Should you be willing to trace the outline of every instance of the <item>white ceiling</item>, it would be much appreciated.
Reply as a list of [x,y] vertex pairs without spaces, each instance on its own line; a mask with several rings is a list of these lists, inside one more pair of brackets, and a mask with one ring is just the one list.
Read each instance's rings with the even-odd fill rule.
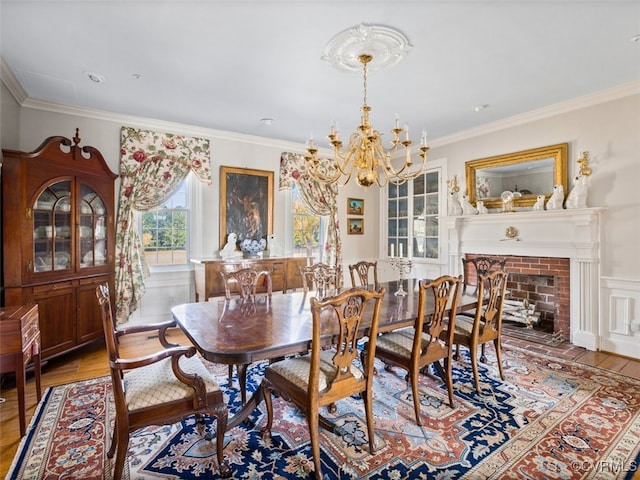
[[[413,47],[407,57],[393,68],[368,75],[368,97],[373,125],[388,137],[396,113],[410,125],[414,143],[426,127],[430,140],[602,90],[640,80],[640,42],[631,39],[640,33],[640,1],[527,1],[513,0],[491,1],[293,1],[224,1],[42,0],[0,0],[0,55],[30,99],[304,143],[311,133],[321,145],[333,119],[345,138],[359,123],[362,94],[362,75],[337,72],[320,58],[326,44],[337,33],[363,23],[390,26],[402,31]],[[105,76],[102,84],[89,81],[86,71]],[[266,116],[275,119],[270,127],[259,123]],[[474,106],[488,104],[488,108],[475,113]]]

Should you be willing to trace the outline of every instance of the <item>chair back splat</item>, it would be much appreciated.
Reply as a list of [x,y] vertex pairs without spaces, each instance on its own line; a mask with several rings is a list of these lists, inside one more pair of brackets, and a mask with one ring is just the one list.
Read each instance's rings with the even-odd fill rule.
[[[197,356],[195,347],[180,346],[169,343],[166,338],[167,329],[176,326],[173,321],[144,325],[138,324],[116,329],[113,319],[108,283],[96,287],[96,293],[100,307],[109,361],[116,412],[111,445],[107,454],[108,458],[116,457],[113,479],[119,480],[123,474],[130,434],[134,431],[147,426],[172,424],[192,415],[197,415],[199,432],[204,436],[204,415],[216,418],[216,453],[221,477],[231,476],[231,470],[223,452],[228,413],[223,394],[217,383]],[[157,332],[162,348],[155,353],[130,359],[121,357],[118,350],[118,339],[126,335],[141,332]]]
[[[321,300],[314,298],[310,299],[312,318],[312,344],[310,353],[276,362],[267,367],[262,384],[267,412],[267,424],[262,430],[265,436],[270,436],[273,418],[272,392],[276,392],[283,398],[294,403],[306,413],[310,436],[316,479],[322,479],[319,427],[331,428],[330,422],[320,416],[319,409],[347,397],[358,394],[363,398],[369,439],[369,452],[375,453],[372,395],[374,356],[378,327],[380,307],[385,290],[372,291],[362,288],[352,288]],[[357,361],[359,355],[358,342],[365,335],[369,337],[363,363]]]
[[478,291],[479,280],[481,276],[485,276],[492,271],[497,270],[504,270],[507,260],[506,258],[502,259],[484,256],[477,256],[475,257],[462,259],[463,267],[463,290],[466,294],[467,287],[471,286],[475,286],[474,293]]
[[[419,283],[418,313],[413,327],[397,330],[380,336],[378,340],[375,355],[384,362],[388,369],[398,367],[407,371],[406,379],[411,384],[415,416],[417,425],[422,425],[421,407],[418,374],[430,365],[433,364],[447,386],[450,406],[454,408],[452,372],[453,333],[443,335],[449,324],[452,328],[455,323],[459,293],[462,276],[455,277],[446,275],[429,282],[422,279]],[[434,302],[434,312],[431,316],[425,317],[427,302]],[[445,363],[444,367],[439,363],[442,359]]]
[[341,287],[341,283],[342,271],[340,266],[333,266],[323,263],[317,263],[312,265],[304,267],[299,267],[300,274],[302,278],[303,290],[306,294],[311,290],[315,290],[318,297],[323,297],[331,292],[334,292]]
[[225,297],[227,300],[231,299],[234,288],[241,298],[255,298],[258,285],[265,285],[268,297],[272,296],[272,289],[271,272],[267,271],[259,271],[249,268],[245,268],[230,272],[220,272],[223,279],[225,290]]
[[372,285],[374,289],[377,289],[379,285],[378,279],[377,262],[361,261],[348,266],[352,285],[352,287],[365,287]]

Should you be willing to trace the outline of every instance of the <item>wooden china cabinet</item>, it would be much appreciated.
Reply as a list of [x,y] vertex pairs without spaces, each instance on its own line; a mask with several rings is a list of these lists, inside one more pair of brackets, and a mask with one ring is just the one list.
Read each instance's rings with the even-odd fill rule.
[[99,151],[89,146],[81,147],[77,129],[73,141],[61,136],[49,137],[33,153],[3,149],[2,180],[2,208],[4,305],[9,306],[37,303],[41,337],[42,359],[56,356],[103,337],[100,310],[95,293],[95,286],[108,281],[113,291],[115,244],[114,217],[114,183],[117,176],[109,168]]

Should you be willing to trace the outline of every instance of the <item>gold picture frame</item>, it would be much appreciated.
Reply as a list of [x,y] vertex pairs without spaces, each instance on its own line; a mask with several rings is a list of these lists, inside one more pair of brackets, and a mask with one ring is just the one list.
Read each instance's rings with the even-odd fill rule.
[[362,235],[364,232],[364,219],[360,218],[348,218],[347,221],[348,222],[347,229],[347,235]]
[[347,198],[347,215],[364,215],[364,200],[355,198]]
[[246,238],[266,238],[273,230],[274,171],[269,171],[221,166],[220,171],[220,247],[225,246],[229,233],[236,233],[238,242]]

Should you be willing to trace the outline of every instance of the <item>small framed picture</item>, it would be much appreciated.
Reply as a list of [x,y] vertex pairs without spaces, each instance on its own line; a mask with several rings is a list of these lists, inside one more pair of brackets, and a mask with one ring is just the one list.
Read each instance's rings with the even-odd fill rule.
[[347,201],[347,215],[364,215],[364,199],[348,198]]
[[364,228],[363,224],[364,220],[359,218],[347,218],[348,226],[348,235],[358,235],[363,234]]

